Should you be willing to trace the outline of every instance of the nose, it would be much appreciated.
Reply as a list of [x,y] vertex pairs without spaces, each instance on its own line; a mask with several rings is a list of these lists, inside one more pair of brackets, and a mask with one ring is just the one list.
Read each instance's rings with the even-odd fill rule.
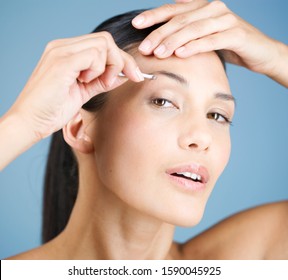
[[183,129],[178,139],[179,143],[179,146],[183,149],[187,150],[202,151],[208,151],[211,145],[212,141],[212,136],[206,123],[206,126],[204,122],[197,121],[199,122],[193,122],[193,124],[186,125]]

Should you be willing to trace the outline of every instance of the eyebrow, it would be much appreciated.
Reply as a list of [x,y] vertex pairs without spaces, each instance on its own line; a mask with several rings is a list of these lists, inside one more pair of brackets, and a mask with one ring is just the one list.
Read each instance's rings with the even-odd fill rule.
[[[182,76],[178,74],[164,70],[154,71],[153,76],[155,73],[156,77],[158,74],[163,75],[172,79],[178,82],[182,85],[187,86],[189,85],[189,82]],[[225,101],[229,101],[233,102],[236,107],[236,99],[231,94],[223,93],[216,93],[214,96],[215,99],[219,99]]]
[[230,94],[224,93],[216,93],[214,96],[215,99],[219,99],[225,101],[229,101],[233,102],[236,107],[236,101],[235,97]]
[[156,71],[152,74],[156,74],[157,77],[158,74],[163,75],[172,79],[180,83],[181,85],[188,86],[189,83],[188,82],[184,77],[178,74],[177,74],[163,70],[158,70],[160,71]]

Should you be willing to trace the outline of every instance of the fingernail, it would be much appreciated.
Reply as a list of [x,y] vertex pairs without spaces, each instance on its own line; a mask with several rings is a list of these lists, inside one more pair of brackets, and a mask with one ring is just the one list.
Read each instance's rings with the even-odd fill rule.
[[139,15],[137,16],[132,20],[132,24],[138,26],[140,26],[144,23],[145,19],[143,15]]
[[159,55],[163,55],[165,53],[166,49],[167,48],[163,45],[160,45],[159,48],[158,46],[154,52],[154,54]]
[[139,49],[140,51],[147,52],[150,50],[152,44],[150,40],[145,40],[140,44]]
[[144,78],[141,71],[140,70],[138,66],[136,69],[136,73],[138,77],[139,81],[144,81]]

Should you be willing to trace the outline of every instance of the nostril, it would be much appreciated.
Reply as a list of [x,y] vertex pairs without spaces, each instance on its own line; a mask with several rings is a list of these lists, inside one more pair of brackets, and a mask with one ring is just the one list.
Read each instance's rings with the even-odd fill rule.
[[194,127],[189,127],[189,130],[186,130],[179,138],[179,146],[183,149],[188,150],[203,151],[207,151],[209,148],[212,142],[212,137],[210,132],[208,128],[203,125],[197,124],[192,126]]

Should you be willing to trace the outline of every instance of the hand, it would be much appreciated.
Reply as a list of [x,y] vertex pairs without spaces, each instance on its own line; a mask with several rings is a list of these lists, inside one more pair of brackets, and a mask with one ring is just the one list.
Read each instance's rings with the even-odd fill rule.
[[[138,49],[142,54],[147,55],[153,54],[159,58],[165,58],[174,54],[179,57],[184,58],[199,53],[222,49],[226,60],[231,63],[244,66],[253,71],[265,74],[271,77],[275,77],[284,54],[287,56],[287,48],[285,49],[284,45],[268,37],[233,13],[227,7],[222,1],[213,1],[210,3],[204,0],[178,0],[176,4],[167,4],[161,7],[148,11],[146,11],[136,17],[132,22],[135,27],[140,29],[148,27],[161,22],[167,22],[149,35],[141,44]],[[287,79],[282,78],[281,83],[287,83]]]
[[97,94],[111,90],[127,81],[127,79],[118,77],[119,72],[123,71],[130,80],[137,82],[142,80],[140,71],[132,57],[117,47],[111,35],[106,32],[101,32],[78,37],[53,41],[48,44],[39,63],[19,97],[8,113],[16,114],[19,120],[21,119],[31,133],[36,135],[39,140],[48,136],[54,132],[60,129],[72,118],[87,101]]

